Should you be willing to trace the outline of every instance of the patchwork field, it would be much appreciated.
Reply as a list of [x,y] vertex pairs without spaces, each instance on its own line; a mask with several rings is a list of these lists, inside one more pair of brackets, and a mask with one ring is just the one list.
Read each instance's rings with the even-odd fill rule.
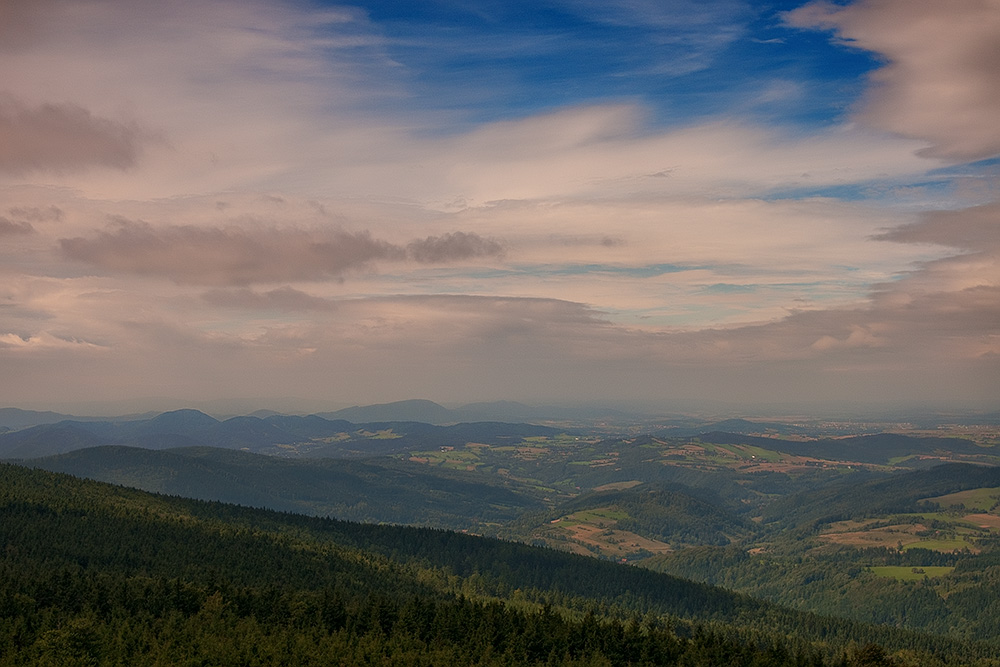
[[832,525],[820,533],[820,539],[830,543],[861,548],[872,547],[903,548],[924,541],[919,533],[926,533],[928,527],[921,523],[900,523],[885,525],[880,521],[859,522],[849,521],[844,521]]
[[616,560],[628,560],[637,556],[671,552],[671,546],[663,542],[647,538],[630,531],[616,529],[617,523],[628,516],[625,512],[611,508],[598,508],[573,513],[553,520],[548,524],[534,531],[531,536],[534,540],[579,553],[595,555]]
[[905,550],[916,548],[945,552],[968,550],[977,554],[981,549],[980,542],[984,539],[1000,536],[1000,516],[985,513],[973,514],[931,512],[918,514],[907,514],[857,521],[842,521],[831,524],[821,531],[819,538],[827,543],[861,548],[872,547],[901,548]]

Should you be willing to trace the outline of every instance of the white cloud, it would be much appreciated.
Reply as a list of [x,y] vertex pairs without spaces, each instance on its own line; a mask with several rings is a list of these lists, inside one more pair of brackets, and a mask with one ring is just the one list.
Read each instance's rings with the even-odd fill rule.
[[0,348],[5,348],[21,352],[30,352],[42,350],[77,350],[81,348],[88,350],[96,349],[101,347],[90,342],[71,339],[65,339],[54,335],[46,331],[42,331],[28,336],[22,336],[12,333],[0,334]]
[[1000,72],[1000,0],[863,0],[846,7],[824,2],[813,3],[787,14],[790,24],[802,27],[832,29],[850,45],[879,53],[888,61],[873,73],[869,92],[858,118],[873,126],[933,142],[924,154],[963,161],[987,158],[1000,153]]

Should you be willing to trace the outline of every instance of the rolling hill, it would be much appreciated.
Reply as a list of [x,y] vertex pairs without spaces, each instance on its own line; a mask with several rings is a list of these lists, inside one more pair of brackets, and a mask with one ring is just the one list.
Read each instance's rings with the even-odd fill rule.
[[954,463],[937,466],[931,469],[912,471],[877,479],[859,482],[850,479],[815,490],[799,492],[777,500],[766,507],[762,515],[764,523],[774,522],[786,527],[808,523],[816,524],[888,514],[919,511],[919,500],[969,489],[1000,486],[1000,467]]
[[221,421],[199,411],[187,409],[164,413],[149,419],[126,421],[89,421],[67,420],[0,434],[0,458],[34,458],[102,445],[120,445],[157,449],[196,446],[219,447],[286,456],[331,457],[359,457],[376,456],[421,448],[463,445],[468,442],[495,444],[517,443],[525,437],[555,436],[564,430],[537,425],[494,422],[462,423],[444,426],[412,421],[354,423],[315,416],[274,415],[263,418],[251,416],[234,417]]
[[160,496],[12,465],[0,465],[0,566],[5,574],[0,600],[0,664],[363,664],[648,664],[805,665],[876,664],[866,659],[890,660],[892,652],[927,665],[995,664],[992,646],[793,612],[719,589],[644,570],[543,549],[438,530],[357,524]]
[[347,520],[431,526],[478,530],[487,524],[510,521],[523,513],[543,507],[536,494],[514,483],[471,475],[460,471],[438,470],[389,459],[346,460],[342,459],[292,460],[218,448],[194,447],[160,451],[120,446],[101,446],[29,461],[33,467],[160,493]]

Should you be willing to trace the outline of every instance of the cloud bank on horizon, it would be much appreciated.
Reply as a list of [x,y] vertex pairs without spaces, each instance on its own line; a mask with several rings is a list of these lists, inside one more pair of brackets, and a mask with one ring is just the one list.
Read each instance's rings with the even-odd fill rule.
[[310,407],[405,399],[637,402],[669,409],[674,401],[714,400],[751,406],[799,402],[823,406],[916,404],[996,409],[1000,393],[1000,0],[861,0],[846,4],[711,0],[546,0],[542,2],[173,0],[10,0],[0,11],[0,404],[30,407],[168,396],[180,403],[231,397],[259,403],[303,396]]

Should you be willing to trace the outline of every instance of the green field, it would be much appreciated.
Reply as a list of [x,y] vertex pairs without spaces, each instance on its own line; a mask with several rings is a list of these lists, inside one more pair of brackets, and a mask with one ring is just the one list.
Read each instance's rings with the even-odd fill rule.
[[936,503],[944,507],[963,505],[966,509],[987,512],[1000,502],[1000,486],[990,488],[982,488],[969,490],[926,499],[926,501]]
[[573,513],[570,517],[584,523],[589,523],[600,524],[606,521],[616,521],[628,518],[628,514],[620,510],[608,508],[602,508],[604,509],[585,510]]
[[922,540],[918,542],[913,542],[903,546],[903,550],[918,548],[944,552],[960,551],[967,548],[973,547],[969,542],[961,539],[932,539],[930,540]]
[[396,433],[391,429],[383,429],[375,432],[364,430],[359,430],[357,433],[364,438],[372,440],[388,440],[397,439],[403,437],[402,435]]

